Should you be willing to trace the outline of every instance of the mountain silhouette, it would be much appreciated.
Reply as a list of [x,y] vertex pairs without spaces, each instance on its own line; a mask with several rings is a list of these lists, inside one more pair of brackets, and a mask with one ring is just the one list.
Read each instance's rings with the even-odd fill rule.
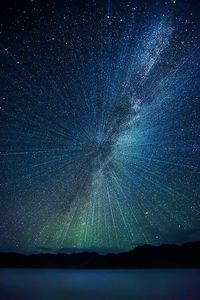
[[129,252],[117,253],[112,253],[103,255],[93,252],[71,253],[73,254],[60,253],[56,254],[48,253],[44,253],[27,255],[19,253],[0,253],[0,267],[30,268],[200,268],[200,242],[191,242],[180,245],[172,245],[164,244],[160,246],[145,245],[136,247]]

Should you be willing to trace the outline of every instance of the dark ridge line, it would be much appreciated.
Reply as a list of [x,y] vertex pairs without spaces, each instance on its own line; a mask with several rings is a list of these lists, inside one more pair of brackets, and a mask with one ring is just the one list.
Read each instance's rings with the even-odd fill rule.
[[86,252],[68,254],[62,253],[49,253],[33,254],[27,255],[13,252],[7,253],[0,253],[0,268],[69,268],[88,269],[109,268],[113,269],[122,268],[126,269],[137,268],[200,268],[200,241],[198,242],[191,242],[180,245],[174,245],[164,244],[159,246],[147,245],[139,246],[128,252],[114,253],[109,253],[105,255],[99,254],[95,252],[91,252],[85,251]]

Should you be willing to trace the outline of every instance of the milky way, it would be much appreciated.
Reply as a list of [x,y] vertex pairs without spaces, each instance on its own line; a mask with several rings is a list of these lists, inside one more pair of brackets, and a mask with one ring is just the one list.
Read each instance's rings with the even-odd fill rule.
[[70,248],[129,249],[141,244],[181,243],[200,239],[199,160],[200,141],[199,118],[199,86],[200,82],[199,61],[200,48],[198,11],[199,6],[192,1],[168,1],[162,1],[100,1],[59,1],[53,2],[27,1],[7,4],[1,12],[2,19],[0,41],[1,68],[0,72],[1,122],[1,158],[0,241],[0,249]]

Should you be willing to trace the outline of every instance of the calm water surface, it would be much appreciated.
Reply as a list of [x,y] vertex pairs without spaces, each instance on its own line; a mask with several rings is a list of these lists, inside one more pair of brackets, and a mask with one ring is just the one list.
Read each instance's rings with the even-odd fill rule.
[[188,270],[101,270],[50,270],[44,269],[39,270],[35,269],[0,269],[0,300],[49,300],[97,300],[101,299],[140,300],[169,300],[200,300],[200,270],[192,269]]

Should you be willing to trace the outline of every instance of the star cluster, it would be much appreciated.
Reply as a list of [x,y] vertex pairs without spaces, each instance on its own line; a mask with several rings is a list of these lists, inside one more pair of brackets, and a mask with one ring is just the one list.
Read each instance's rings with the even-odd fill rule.
[[117,1],[46,1],[29,0],[5,4],[1,10],[0,39],[0,117],[1,126],[0,141],[0,162],[1,166],[0,183],[0,249],[14,249],[29,250],[39,248],[84,248],[129,249],[141,244],[181,243],[200,239],[199,162],[200,139],[199,114],[200,57],[199,30],[199,5],[192,1]]

